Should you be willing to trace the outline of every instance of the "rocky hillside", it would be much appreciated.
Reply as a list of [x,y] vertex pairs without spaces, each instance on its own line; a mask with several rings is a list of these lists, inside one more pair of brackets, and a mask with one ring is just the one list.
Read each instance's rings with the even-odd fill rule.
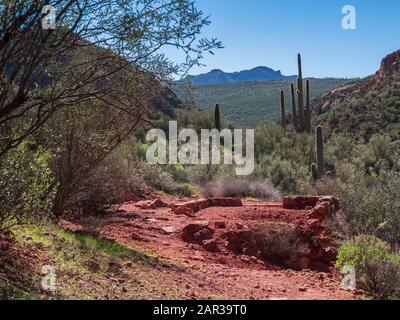
[[189,76],[182,80],[182,83],[191,83],[195,85],[205,85],[228,84],[255,81],[283,80],[293,80],[297,77],[293,76],[288,76],[282,75],[280,70],[276,71],[270,68],[261,66],[249,70],[245,70],[237,72],[231,73],[227,73],[219,69],[215,69],[207,73],[194,76]]
[[315,121],[322,123],[328,129],[329,133],[339,133],[354,137],[360,141],[368,141],[371,136],[378,133],[390,135],[393,140],[400,140],[400,50],[385,57],[382,61],[380,69],[373,76],[342,86],[331,91],[314,100],[313,105],[314,112],[320,115]]

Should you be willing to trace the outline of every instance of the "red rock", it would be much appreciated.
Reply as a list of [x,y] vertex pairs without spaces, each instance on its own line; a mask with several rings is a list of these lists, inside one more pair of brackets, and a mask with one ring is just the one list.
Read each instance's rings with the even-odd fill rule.
[[315,196],[290,196],[288,197],[284,197],[283,200],[283,208],[288,209],[305,210],[307,206],[308,207],[314,207],[317,203],[319,199],[319,197]]
[[206,240],[212,238],[213,232],[208,226],[209,226],[209,222],[207,221],[196,221],[198,222],[191,223],[186,226],[182,229],[182,233],[181,236],[184,241],[189,242],[198,243],[202,243],[203,240]]
[[210,206],[219,207],[217,206],[224,207],[239,207],[243,206],[241,199],[237,198],[211,198],[210,200],[209,198],[210,204]]
[[338,199],[332,196],[289,196],[283,198],[283,207],[286,209],[304,210],[308,210],[315,207],[321,203],[327,203],[331,206],[334,206],[334,210],[336,211],[340,209],[340,203]]
[[226,225],[224,221],[218,221],[214,222],[214,227],[220,229],[225,229],[226,227]]
[[158,198],[152,201],[152,205],[156,208],[162,208],[169,207],[169,204],[168,204],[162,200]]
[[180,215],[186,215],[190,217],[192,217],[194,216],[194,212],[191,208],[187,207],[184,205],[171,205],[172,212],[175,214]]
[[224,235],[226,239],[226,247],[230,250],[236,253],[241,253],[242,249],[242,243],[239,235],[238,232],[237,232],[233,230],[230,230]]
[[164,207],[169,207],[169,205],[160,199],[158,197],[157,199],[151,200],[141,201],[136,203],[136,207],[137,206],[142,209],[146,210],[159,208]]
[[172,211],[176,214],[186,214],[186,215],[195,213],[206,208],[214,206],[228,207],[232,207],[243,206],[243,202],[239,199],[233,198],[212,198],[208,199],[202,198],[179,204],[171,204]]
[[216,241],[214,240],[216,239],[209,239],[207,240],[203,240],[202,242],[203,246],[207,251],[212,252],[220,252],[220,250]]
[[313,219],[308,221],[308,226],[309,228],[314,230],[320,227],[322,223],[321,222],[319,219]]

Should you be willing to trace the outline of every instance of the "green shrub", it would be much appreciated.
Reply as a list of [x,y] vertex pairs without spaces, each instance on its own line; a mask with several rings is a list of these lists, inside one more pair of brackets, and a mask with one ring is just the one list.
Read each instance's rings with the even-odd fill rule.
[[25,141],[16,148],[7,153],[5,157],[0,160],[0,230],[15,224],[23,223],[28,218],[37,218],[49,214],[52,207],[52,200],[54,196],[54,179],[48,163],[51,153],[39,146],[35,145],[28,141]]
[[339,269],[349,266],[354,267],[356,272],[357,287],[368,292],[378,299],[400,298],[400,256],[394,254],[390,252],[390,246],[384,242],[372,236],[358,236],[351,241],[343,244],[339,251],[337,258],[336,267]]
[[284,160],[278,157],[270,156],[264,156],[255,166],[254,175],[257,179],[262,180],[268,180],[272,182],[273,186],[277,188],[284,194],[293,194],[299,192],[301,188],[300,188],[308,178],[308,172],[306,168],[300,165],[295,165],[292,161]]
[[336,167],[336,177],[323,179],[313,186],[311,193],[322,195],[334,195],[340,199],[342,206],[342,211],[337,217],[337,221],[338,230],[344,237],[351,238],[360,234],[373,235],[383,240],[391,245],[394,249],[400,246],[400,196],[400,175],[393,172],[381,173],[381,176],[366,176],[352,164],[346,163]]

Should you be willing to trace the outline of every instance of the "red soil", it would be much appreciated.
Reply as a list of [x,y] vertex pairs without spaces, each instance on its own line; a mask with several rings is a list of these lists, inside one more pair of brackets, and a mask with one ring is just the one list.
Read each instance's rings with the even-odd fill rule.
[[[340,289],[340,274],[332,267],[326,272],[306,270],[297,271],[264,262],[254,257],[236,254],[224,246],[223,242],[226,231],[232,229],[236,230],[258,225],[264,222],[284,222],[304,227],[309,215],[309,210],[292,210],[284,209],[281,203],[270,203],[254,201],[244,201],[244,205],[240,207],[211,207],[203,209],[191,216],[175,214],[170,208],[162,207],[151,209],[143,209],[143,203],[129,202],[123,204],[113,211],[100,218],[95,229],[90,219],[78,218],[72,222],[83,227],[83,231],[94,232],[100,236],[128,246],[152,252],[166,259],[184,264],[194,272],[182,274],[179,281],[186,284],[187,288],[201,288],[201,292],[206,290],[210,297],[217,297],[233,299],[254,299],[258,300],[273,299],[356,299],[355,293]],[[189,224],[196,221],[207,221],[214,232],[213,236],[219,248],[219,252],[208,252],[202,244],[188,243],[182,240],[182,229]],[[168,204],[176,203],[177,199],[163,197],[162,200]],[[193,296],[187,298],[196,298],[194,289]]]

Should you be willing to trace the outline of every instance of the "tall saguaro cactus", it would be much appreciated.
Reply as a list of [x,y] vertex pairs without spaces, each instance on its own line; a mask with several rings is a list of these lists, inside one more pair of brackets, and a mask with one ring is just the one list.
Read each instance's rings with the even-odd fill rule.
[[282,128],[285,129],[286,127],[286,123],[285,106],[285,101],[284,92],[285,91],[281,90],[280,95],[281,114],[281,118]]
[[219,131],[221,131],[221,126],[220,115],[220,111],[219,104],[216,104],[215,109],[215,128]]
[[309,133],[311,133],[311,113],[312,115],[310,104],[310,85],[309,80],[306,80],[306,98],[305,117],[305,131]]
[[302,132],[304,131],[305,127],[304,106],[304,97],[302,67],[301,55],[299,53],[298,56],[298,72],[297,85],[298,91],[297,89],[298,100],[298,104],[299,124],[299,131]]
[[[305,86],[305,91],[304,86],[301,55],[298,53],[298,68],[297,87],[296,91],[295,86],[292,82],[291,85],[292,111],[293,123],[295,128],[299,133],[306,132],[311,133],[311,121],[312,113],[310,103],[310,83],[307,79]],[[297,97],[297,105],[296,102],[296,95]]]
[[298,126],[296,105],[295,94],[295,88],[293,83],[291,83],[291,93],[292,107],[292,111],[293,123],[296,130],[297,130]]
[[316,130],[316,157],[317,163],[312,163],[311,168],[312,175],[315,180],[322,178],[325,174],[325,170],[324,151],[324,144],[323,131],[321,126],[318,126]]

